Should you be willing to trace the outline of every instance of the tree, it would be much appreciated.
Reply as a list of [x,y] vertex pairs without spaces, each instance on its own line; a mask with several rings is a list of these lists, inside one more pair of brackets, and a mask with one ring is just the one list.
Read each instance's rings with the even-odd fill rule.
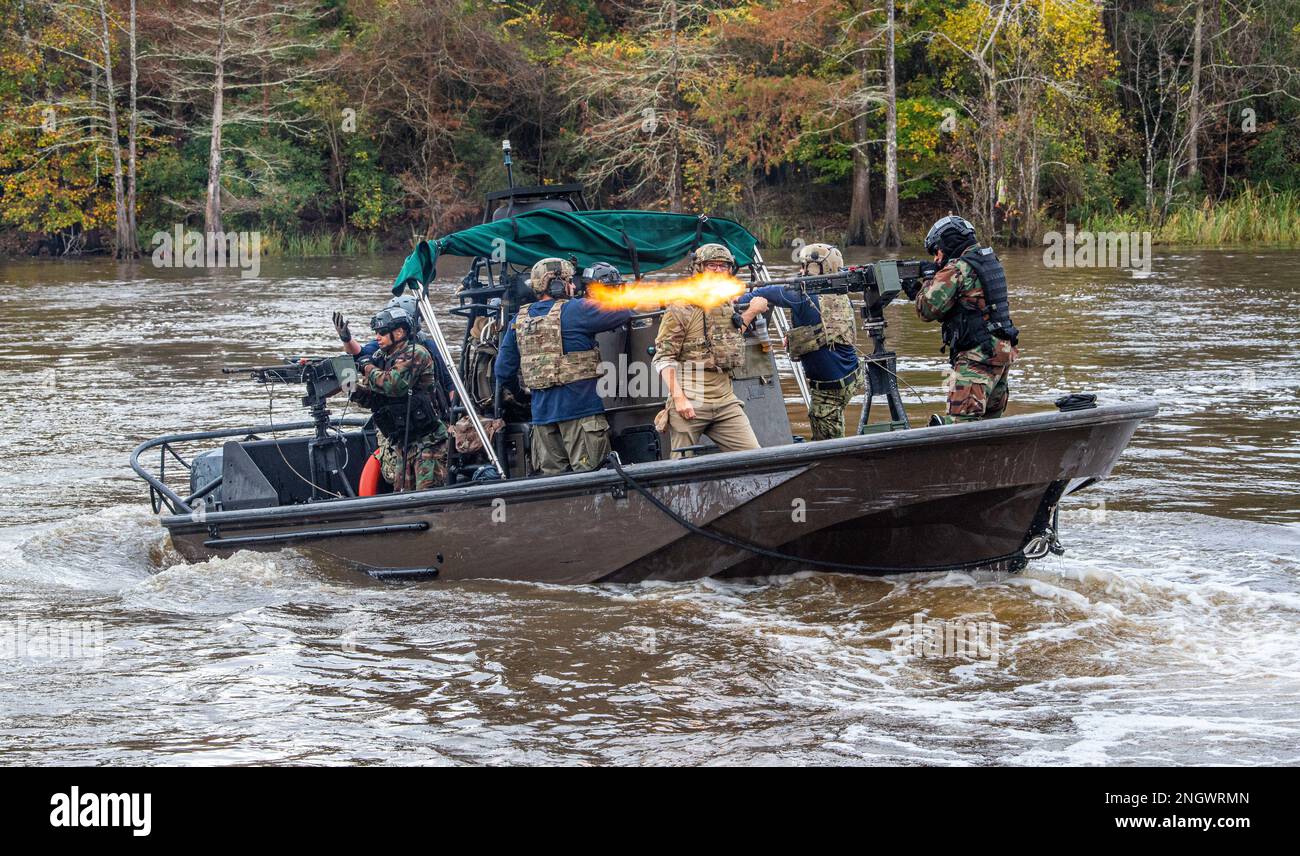
[[708,21],[724,5],[710,0],[640,0],[629,5],[633,27],[629,36],[582,45],[568,56],[562,92],[568,100],[568,112],[578,120],[582,142],[590,148],[590,155],[581,177],[596,186],[610,186],[617,199],[662,199],[672,211],[682,212],[684,206],[687,160],[691,152],[706,152],[711,144],[707,133],[692,120],[691,103],[700,104],[712,74],[723,62]]
[[1198,142],[1201,125],[1201,113],[1202,59],[1203,49],[1202,44],[1204,24],[1204,0],[1195,0],[1195,22],[1193,28],[1192,65],[1188,111],[1188,124],[1187,137],[1188,143],[1187,174],[1191,179],[1199,174],[1199,155]]
[[1008,238],[1023,241],[1036,234],[1040,214],[1042,172],[1050,166],[1063,168],[1065,175],[1079,175],[1087,162],[1105,162],[1118,128],[1118,117],[1109,94],[1109,81],[1115,69],[1115,59],[1104,37],[1099,4],[1074,0],[1041,0],[1037,3],[975,0],[962,8],[948,11],[931,44],[933,56],[950,64],[944,78],[952,96],[972,120],[955,136],[958,147],[953,168],[968,179],[968,197],[958,202],[985,233],[996,234],[1004,227]]
[[557,96],[545,86],[540,70],[553,54],[528,55],[524,38],[534,39],[543,51],[548,37],[544,17],[538,11],[446,0],[359,0],[354,12],[365,21],[342,64],[343,82],[355,101],[358,115],[373,118],[375,135],[383,141],[390,172],[396,175],[411,202],[412,217],[423,224],[417,231],[436,231],[441,223],[458,223],[477,210],[477,200],[467,201],[479,183],[495,183],[501,172],[497,142],[503,137],[540,136],[542,126],[558,123]]
[[[107,0],[70,0],[31,7],[19,3],[14,21],[21,44],[17,50],[36,52],[28,69],[33,85],[26,88],[29,108],[19,108],[16,115],[41,116],[39,128],[35,123],[10,129],[7,133],[31,138],[31,157],[18,156],[11,164],[25,180],[10,182],[5,199],[14,207],[8,219],[19,217],[23,223],[56,230],[99,225],[98,216],[70,217],[64,206],[72,199],[58,198],[60,182],[47,168],[60,164],[59,176],[86,190],[84,174],[75,164],[86,154],[97,169],[99,153],[103,150],[112,164],[109,176],[112,193],[113,253],[121,259],[139,255],[135,221],[135,192],[134,173],[139,123],[133,96],[130,102],[127,156],[124,161],[114,68],[120,56],[115,35],[122,24]],[[23,214],[22,197],[33,202],[44,197],[51,206],[50,216],[34,218]],[[136,62],[133,5],[128,27],[129,49],[126,59],[131,70],[133,95]],[[63,252],[75,251],[85,235],[66,233]],[[50,181],[34,181],[43,172]],[[85,198],[79,189],[71,198]],[[9,39],[15,31],[6,30]]]
[[[299,88],[329,68],[330,62],[319,60],[318,54],[327,43],[326,35],[313,28],[321,16],[312,0],[198,0],[159,2],[150,18],[155,47],[148,56],[158,89],[154,99],[187,110],[191,104],[201,105],[195,117],[172,112],[174,129],[181,133],[197,133],[199,124],[206,129],[209,146],[207,178],[202,209],[205,232],[223,232],[224,195],[230,175],[226,155],[232,149],[225,133],[231,127],[275,128],[297,134],[308,120],[293,107]],[[247,145],[241,151],[261,167],[256,171],[245,170],[238,180],[254,188],[271,180],[277,173],[276,162]]]
[[113,75],[112,40],[108,17],[107,0],[97,0],[100,28],[98,33],[103,61],[101,67],[105,77],[105,99],[110,147],[113,160],[113,178],[116,232],[115,253],[118,257],[133,256],[138,254],[137,242],[131,228],[132,222],[127,213],[124,187],[122,155],[116,102],[117,98]]
[[880,241],[880,247],[895,247],[902,245],[899,230],[898,143],[897,100],[895,42],[896,28],[894,0],[887,0],[886,67],[886,153],[885,176],[886,182],[885,215]]

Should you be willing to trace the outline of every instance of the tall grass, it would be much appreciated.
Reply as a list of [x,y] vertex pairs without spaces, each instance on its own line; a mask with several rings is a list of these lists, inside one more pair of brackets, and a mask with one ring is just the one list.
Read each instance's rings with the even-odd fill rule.
[[760,221],[754,234],[759,240],[760,245],[765,249],[774,249],[788,246],[793,232],[792,227],[790,223],[770,218],[766,218]]
[[297,258],[373,255],[380,253],[384,249],[380,240],[375,234],[357,235],[350,233],[284,233],[276,231],[262,232],[261,250],[264,255]]
[[1170,243],[1209,244],[1300,244],[1300,193],[1294,190],[1263,192],[1248,186],[1241,194],[1213,206],[1208,199],[1200,207],[1186,207],[1175,210],[1160,228],[1156,240]]
[[1186,205],[1174,209],[1161,224],[1152,224],[1142,215],[1131,212],[1091,218],[1080,227],[1092,231],[1151,231],[1154,243],[1200,245],[1300,245],[1300,193],[1295,190],[1273,190],[1248,186],[1238,194],[1216,203],[1207,198],[1199,205]]

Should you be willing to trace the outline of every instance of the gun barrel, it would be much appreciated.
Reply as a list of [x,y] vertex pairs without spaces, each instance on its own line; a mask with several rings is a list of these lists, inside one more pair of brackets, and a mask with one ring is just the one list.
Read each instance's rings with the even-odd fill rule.
[[220,371],[224,374],[239,374],[265,372],[283,369],[290,366],[287,364],[279,364],[272,366],[251,366],[229,367],[222,367]]
[[815,293],[833,291],[863,292],[875,288],[883,289],[896,279],[907,281],[926,279],[934,275],[938,267],[933,261],[918,259],[891,259],[866,265],[851,267],[832,274],[801,276],[753,283],[753,288],[771,285],[780,285]]
[[833,274],[811,275],[761,281],[752,284],[752,288],[764,287],[772,285],[791,287],[810,292],[839,291],[843,290],[860,292],[875,283],[874,272],[870,267],[853,267]]

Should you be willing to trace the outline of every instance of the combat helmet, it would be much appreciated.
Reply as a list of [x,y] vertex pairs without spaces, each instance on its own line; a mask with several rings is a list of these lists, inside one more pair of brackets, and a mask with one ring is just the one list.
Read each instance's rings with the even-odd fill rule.
[[841,251],[832,245],[824,243],[813,243],[802,246],[799,250],[797,257],[803,275],[819,275],[835,273],[844,267],[844,260]]
[[925,247],[927,252],[932,254],[941,248],[947,258],[955,257],[968,247],[977,242],[975,228],[969,221],[954,215],[949,215],[935,222],[930,229],[925,239]]
[[596,282],[605,285],[620,285],[625,281],[617,267],[607,262],[598,262],[583,271],[583,280],[588,283]]
[[727,247],[719,243],[708,243],[700,246],[693,252],[691,258],[693,271],[698,272],[703,271],[705,262],[717,260],[724,260],[731,266],[733,274],[737,267],[734,256]]
[[420,328],[420,316],[418,300],[413,294],[405,294],[392,298],[385,307],[387,308],[402,308],[410,318],[412,326],[412,333],[418,333]]
[[540,260],[532,267],[530,275],[530,285],[534,294],[540,297],[547,293],[552,282],[557,279],[567,282],[571,282],[575,274],[574,266],[567,260],[552,257]]
[[414,324],[413,318],[401,306],[389,306],[372,316],[370,323],[371,329],[377,333],[388,333],[401,326],[406,329],[408,336],[413,332]]

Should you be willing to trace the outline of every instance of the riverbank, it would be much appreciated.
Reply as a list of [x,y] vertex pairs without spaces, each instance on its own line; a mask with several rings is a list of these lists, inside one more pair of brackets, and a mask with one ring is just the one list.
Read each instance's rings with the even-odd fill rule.
[[[1151,233],[1151,244],[1192,248],[1283,248],[1300,246],[1300,191],[1247,187],[1238,196],[1176,207],[1159,223],[1138,212],[1129,211],[1089,217],[1077,224],[1044,219],[1040,239],[1028,243],[1030,247],[1044,245],[1049,235],[1073,225],[1075,233]],[[262,229],[260,251],[263,257],[298,258],[355,258],[410,251],[413,239],[360,231],[289,232]],[[796,214],[747,218],[736,214],[719,214],[741,220],[759,239],[761,247],[769,252],[818,241],[849,246],[847,215],[792,207]],[[9,230],[0,232],[0,258],[63,257],[58,237]],[[904,248],[919,248],[930,224],[948,211],[941,207],[916,205],[902,217],[901,232]],[[73,255],[97,256],[109,253],[110,233],[86,233]],[[142,256],[147,258],[154,248],[147,237],[164,230],[142,229]],[[1005,246],[1007,242],[994,237],[993,246]],[[879,219],[871,234],[879,238]]]
[[1300,246],[1300,191],[1291,190],[1277,191],[1248,187],[1238,195],[1215,202],[1207,197],[1198,205],[1187,205],[1175,208],[1163,222],[1158,223],[1132,212],[1088,219],[1080,228],[1095,232],[1150,232],[1154,244],[1208,247],[1243,246]]

